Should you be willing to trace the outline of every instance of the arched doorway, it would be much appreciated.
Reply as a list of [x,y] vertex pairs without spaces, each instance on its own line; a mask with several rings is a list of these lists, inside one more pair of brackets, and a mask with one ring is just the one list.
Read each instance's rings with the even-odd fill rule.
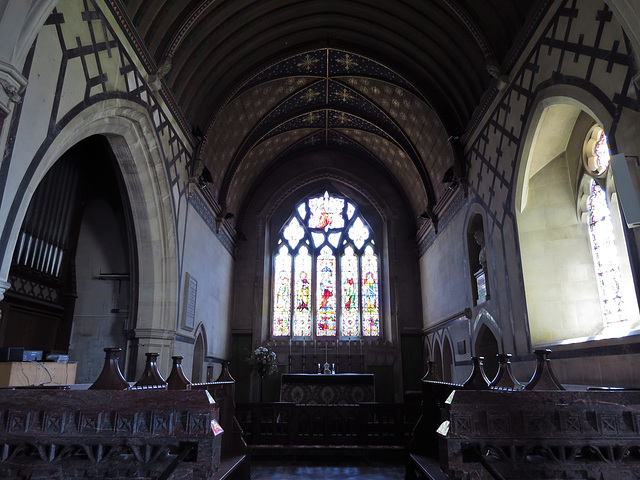
[[[65,152],[46,174],[35,191],[22,224],[10,271],[10,286],[2,303],[4,318],[0,332],[0,345],[69,355],[71,361],[78,361],[76,383],[89,383],[96,379],[102,368],[105,347],[119,347],[125,350],[131,330],[130,320],[135,298],[131,280],[132,268],[131,239],[126,202],[121,194],[121,178],[107,140],[100,136],[92,136],[80,142]],[[124,366],[124,354],[120,359]]]
[[202,382],[203,374],[203,369],[205,348],[203,336],[202,334],[198,334],[196,340],[195,340],[192,371],[191,381],[195,383]]

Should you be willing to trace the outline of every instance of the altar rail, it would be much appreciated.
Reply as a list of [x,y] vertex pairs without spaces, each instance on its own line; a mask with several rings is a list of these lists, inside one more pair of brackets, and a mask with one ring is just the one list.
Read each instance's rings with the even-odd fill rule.
[[237,404],[237,417],[245,433],[245,438],[252,452],[278,447],[284,453],[289,453],[293,450],[316,449],[382,449],[403,451],[410,439],[411,431],[419,413],[417,408],[401,404],[371,403],[330,405],[320,404],[307,405],[283,402],[276,403]]
[[219,408],[205,391],[170,391],[158,389],[108,391],[51,389],[0,390],[0,477],[10,479],[41,478],[65,480],[89,477],[100,478],[129,478],[163,480],[171,479],[213,479],[220,466],[220,448],[221,436],[213,433],[212,422],[219,420]]

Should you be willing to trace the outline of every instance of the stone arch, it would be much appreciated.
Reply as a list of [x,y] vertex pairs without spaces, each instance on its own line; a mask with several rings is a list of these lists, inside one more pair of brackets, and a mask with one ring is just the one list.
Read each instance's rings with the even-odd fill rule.
[[[600,312],[593,259],[590,249],[587,226],[578,207],[585,173],[582,163],[583,146],[587,134],[594,124],[599,124],[607,131],[615,128],[609,108],[589,93],[575,86],[557,85],[541,91],[535,101],[526,127],[522,152],[518,164],[515,207],[531,342],[535,346],[547,345],[567,340],[588,339],[603,334],[603,322],[599,315],[593,315],[594,311]],[[624,234],[621,228],[619,238],[624,242]],[[609,188],[610,199],[615,189]],[[610,141],[613,150],[615,138]]]
[[[50,144],[27,184],[26,190],[19,206],[8,244],[10,249],[14,249],[21,224],[36,188],[48,170],[66,151],[81,140],[93,135],[102,135],[107,139],[121,171],[125,190],[130,203],[137,257],[138,289],[136,325],[136,337],[150,339],[148,348],[159,351],[164,370],[168,370],[171,345],[174,336],[177,313],[177,277],[178,268],[177,242],[171,192],[168,180],[164,175],[163,158],[156,132],[146,111],[140,105],[121,99],[112,99],[97,103],[84,110],[68,123]],[[5,256],[2,261],[1,278],[6,280],[11,264],[11,256]],[[144,367],[144,355],[138,355],[135,372],[139,375]]]

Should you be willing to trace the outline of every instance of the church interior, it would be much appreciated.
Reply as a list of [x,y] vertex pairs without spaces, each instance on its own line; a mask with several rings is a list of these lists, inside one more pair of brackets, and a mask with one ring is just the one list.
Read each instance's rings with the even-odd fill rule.
[[[362,419],[403,417],[403,433],[370,433],[377,443],[412,455],[406,478],[633,478],[640,473],[640,416],[632,412],[640,380],[640,198],[640,4],[631,0],[141,0],[0,0],[0,395],[15,395],[0,400],[0,473],[8,478],[30,478],[16,462],[21,455],[63,479],[66,462],[109,463],[142,462],[140,469],[113,467],[113,478],[165,478],[191,464],[190,478],[241,478],[247,470],[201,465],[203,457],[233,451],[294,443],[335,448],[364,443]],[[510,440],[511,451],[495,440],[528,415],[515,409],[544,412],[572,447],[541,443],[542,431],[527,419],[529,440]],[[515,458],[528,460],[535,455],[565,466],[525,476],[501,476],[496,470],[519,472]],[[146,427],[185,436],[172,448],[144,444]],[[121,427],[140,442],[103,448],[100,432]],[[84,436],[61,446],[36,447],[49,430]],[[597,425],[604,444],[576,444],[590,425]],[[154,396],[164,395],[170,420],[158,420]],[[479,434],[472,424],[496,441],[469,445],[460,439]],[[208,450],[190,463],[201,426]],[[106,406],[103,413],[69,412],[91,402]],[[149,464],[165,455],[172,460],[161,475]],[[587,402],[599,405],[584,417],[569,408]],[[332,439],[313,438],[316,421]],[[608,444],[612,436],[625,437],[626,446]],[[219,404],[212,414],[202,394]],[[539,442],[523,454],[519,442]],[[23,413],[24,402],[42,406]],[[255,426],[269,423],[269,435]]]

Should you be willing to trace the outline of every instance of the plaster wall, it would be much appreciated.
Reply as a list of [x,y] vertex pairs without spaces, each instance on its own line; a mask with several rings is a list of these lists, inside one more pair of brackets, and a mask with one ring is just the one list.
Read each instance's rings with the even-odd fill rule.
[[[185,338],[184,340],[177,339],[174,345],[175,354],[183,355],[183,369],[190,375],[192,374],[193,358],[193,344],[186,339],[194,339],[198,333],[204,334],[205,348],[205,357],[230,358],[230,334],[231,294],[233,286],[233,270],[236,262],[209,226],[192,206],[189,206],[187,218],[184,252],[184,261],[181,279],[179,318],[176,328]],[[185,299],[186,279],[187,274],[197,281],[194,325],[193,329],[185,329],[183,325],[186,306]]]
[[437,237],[435,241],[420,259],[421,277],[421,286],[423,309],[423,327],[428,328],[443,320],[458,314],[471,305],[470,279],[468,273],[466,254],[464,250],[465,226],[465,217],[464,212],[459,212],[455,217]]

